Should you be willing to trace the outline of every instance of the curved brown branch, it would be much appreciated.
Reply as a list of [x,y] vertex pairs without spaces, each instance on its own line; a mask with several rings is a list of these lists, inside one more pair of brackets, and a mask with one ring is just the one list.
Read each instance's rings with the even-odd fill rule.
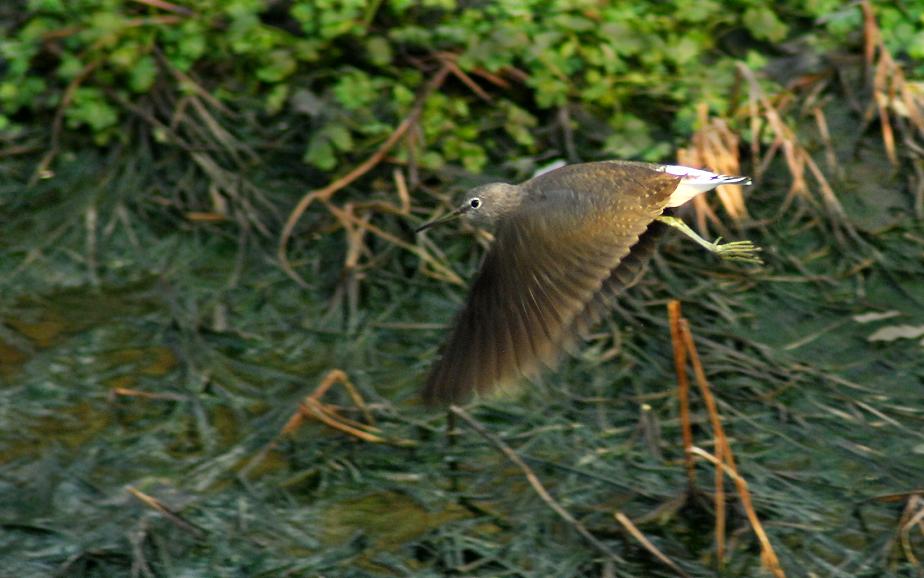
[[277,254],[280,265],[285,272],[300,285],[304,287],[308,284],[296,273],[287,257],[287,245],[296,224],[308,208],[316,201],[328,201],[336,192],[352,183],[378,165],[403,136],[418,120],[425,102],[432,92],[442,85],[451,70],[450,64],[444,62],[442,66],[427,83],[418,95],[410,112],[391,134],[368,159],[346,174],[320,189],[313,190],[303,196],[289,215],[280,236]]

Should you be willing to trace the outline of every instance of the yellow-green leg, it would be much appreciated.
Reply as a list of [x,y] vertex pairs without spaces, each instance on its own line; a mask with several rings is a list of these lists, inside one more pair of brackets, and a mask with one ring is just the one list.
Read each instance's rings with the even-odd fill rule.
[[763,250],[749,241],[740,241],[721,243],[721,236],[713,242],[708,242],[691,229],[686,223],[677,217],[661,215],[657,220],[680,231],[705,249],[717,255],[724,260],[735,261],[757,264],[764,264],[757,253]]

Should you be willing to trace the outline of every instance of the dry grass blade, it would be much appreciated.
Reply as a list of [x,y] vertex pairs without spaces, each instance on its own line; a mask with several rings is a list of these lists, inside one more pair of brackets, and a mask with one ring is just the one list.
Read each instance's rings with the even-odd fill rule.
[[378,429],[340,416],[336,410],[319,402],[310,399],[302,402],[298,412],[292,417],[283,429],[281,433],[288,434],[300,427],[303,422],[303,418],[309,418],[314,419],[332,428],[369,443],[385,443],[386,440],[372,432]]
[[513,449],[499,438],[490,432],[462,408],[452,404],[449,408],[449,412],[465,421],[467,425],[492,444],[509,460],[521,470],[530,485],[543,502],[600,552],[613,561],[619,563],[625,563],[622,559],[594,536],[584,525],[570,514],[548,491],[533,471]]
[[127,491],[144,504],[162,514],[169,520],[177,526],[199,537],[205,534],[203,530],[185,519],[157,499],[131,486],[127,486]]
[[[691,491],[695,489],[695,467],[693,461],[693,438],[689,415],[689,381],[686,369],[688,350],[685,340],[685,321],[681,316],[680,302],[672,299],[668,304],[670,327],[678,385],[678,394],[686,467]],[[721,467],[715,470],[715,494],[714,498],[716,555],[717,564],[721,567],[724,563],[725,555],[725,529],[726,525],[724,483],[724,475]],[[722,456],[721,445],[716,443],[717,453]],[[714,424],[713,431],[717,431]]]
[[131,397],[156,400],[185,401],[189,398],[181,394],[166,393],[150,392],[129,388],[117,387],[110,390],[108,395],[108,399],[111,403],[118,397]]
[[235,158],[233,151],[239,148],[245,152],[247,148],[223,132],[219,132],[220,137],[208,129],[202,129],[199,124],[180,112],[181,107],[174,107],[169,125],[154,112],[113,92],[109,95],[124,108],[134,114],[165,135],[169,142],[187,152],[190,158],[210,180],[209,196],[213,206],[211,213],[222,215],[229,214],[226,198],[234,201],[236,209],[233,213],[244,229],[252,227],[268,238],[272,235],[265,221],[264,213],[276,213],[275,208],[253,183],[241,177],[238,164],[231,168],[224,166],[219,158],[208,153],[216,145],[228,157]]
[[669,567],[679,575],[685,577],[690,576],[674,562],[664,554],[653,544],[647,538],[634,524],[626,515],[621,512],[615,512],[614,516],[633,537],[641,543],[643,547],[651,553],[660,561]]

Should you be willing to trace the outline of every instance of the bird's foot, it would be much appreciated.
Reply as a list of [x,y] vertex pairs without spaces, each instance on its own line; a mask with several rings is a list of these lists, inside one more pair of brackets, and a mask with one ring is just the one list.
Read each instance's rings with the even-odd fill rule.
[[708,244],[707,249],[714,253],[724,260],[734,261],[762,265],[764,261],[756,254],[762,251],[761,247],[755,245],[748,240],[720,243],[722,237],[718,237],[714,242]]
[[721,236],[713,242],[706,241],[694,231],[683,221],[677,217],[661,215],[657,220],[679,230],[705,249],[715,254],[724,260],[763,265],[762,259],[757,255],[762,249],[749,241],[737,241],[725,243],[721,243]]

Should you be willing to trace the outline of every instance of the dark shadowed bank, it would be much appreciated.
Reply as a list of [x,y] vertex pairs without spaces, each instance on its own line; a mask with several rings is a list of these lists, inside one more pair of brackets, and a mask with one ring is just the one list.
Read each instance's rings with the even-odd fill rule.
[[[0,5],[0,576],[663,576],[771,576],[733,481],[725,476],[725,532],[716,535],[714,437],[702,398],[691,392],[696,492],[688,492],[667,302],[681,300],[741,477],[786,576],[920,576],[924,554],[924,172],[923,5],[915,2],[683,2],[245,1],[34,1]],[[445,413],[424,410],[416,395],[483,253],[484,234],[451,225],[413,236],[415,226],[446,211],[463,189],[491,178],[520,181],[548,163],[613,157],[684,162],[753,175],[757,183],[742,197],[723,191],[684,216],[708,235],[750,239],[764,247],[765,267],[726,264],[670,235],[644,276],[558,373],[467,410],[529,466],[550,494],[597,542],[590,541],[539,498],[518,465],[463,423],[448,437]]]

